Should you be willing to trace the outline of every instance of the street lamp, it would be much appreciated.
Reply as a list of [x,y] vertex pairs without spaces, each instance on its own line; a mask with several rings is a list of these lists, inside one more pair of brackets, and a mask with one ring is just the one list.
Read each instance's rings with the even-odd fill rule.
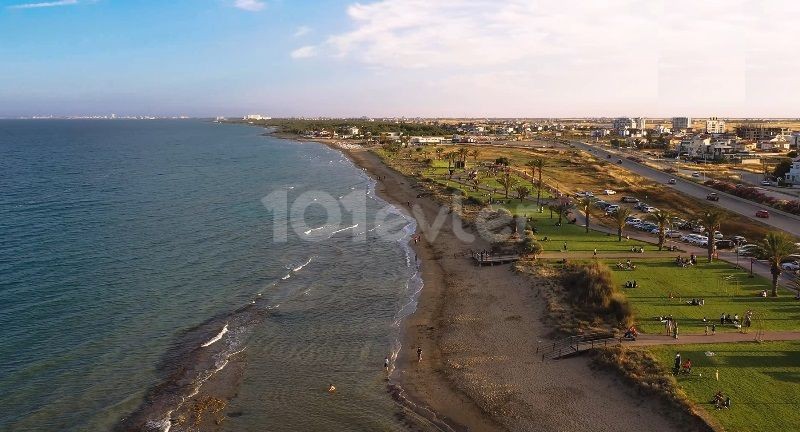
[[755,262],[755,258],[751,258],[750,263],[750,273],[749,277],[752,278],[754,277],[753,270],[753,263]]

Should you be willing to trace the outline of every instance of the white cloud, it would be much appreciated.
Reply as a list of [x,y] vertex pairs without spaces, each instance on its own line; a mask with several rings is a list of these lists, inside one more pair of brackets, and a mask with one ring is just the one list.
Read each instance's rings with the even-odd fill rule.
[[258,0],[235,0],[234,7],[244,10],[251,11],[259,11],[264,9],[266,5],[264,1]]
[[313,46],[304,46],[291,52],[290,57],[296,59],[300,59],[313,57],[317,55],[317,47]]
[[13,9],[27,9],[42,8],[64,6],[73,5],[78,4],[78,0],[59,0],[59,1],[32,3],[21,4],[8,6],[8,8]]
[[301,37],[310,33],[312,30],[310,27],[306,26],[299,26],[294,33],[294,37]]
[[[295,59],[327,51],[337,58],[357,61],[388,78],[423,79],[434,90],[425,94],[432,99],[483,101],[485,107],[523,110],[532,106],[531,98],[536,98],[537,108],[559,107],[588,115],[584,107],[597,108],[600,114],[685,115],[745,115],[757,92],[763,105],[763,93],[783,88],[793,94],[780,97],[787,116],[800,114],[788,101],[800,99],[793,71],[800,70],[800,57],[790,55],[797,39],[788,23],[800,21],[800,7],[793,1],[710,0],[702,2],[687,0],[614,0],[610,1],[516,0],[382,0],[369,3],[354,3],[346,9],[353,26],[347,31],[329,36],[318,48],[304,47],[291,54]],[[464,92],[481,92],[467,99]],[[756,81],[770,84],[755,86]]]

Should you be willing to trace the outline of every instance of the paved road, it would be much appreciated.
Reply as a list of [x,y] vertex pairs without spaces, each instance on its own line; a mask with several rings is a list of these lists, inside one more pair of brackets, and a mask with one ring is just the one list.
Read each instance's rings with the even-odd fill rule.
[[[711,205],[715,205],[800,237],[800,217],[777,213],[774,209],[724,193],[718,192],[720,199],[715,202],[707,201]],[[710,190],[702,185],[676,177],[668,173],[660,171],[645,165],[622,158],[621,166],[637,174],[662,184],[666,187],[670,187],[686,195],[701,199],[705,199]],[[604,159],[609,155],[616,162],[620,157],[606,149],[577,141],[571,141],[576,147],[593,153]],[[755,217],[756,210],[767,209],[770,213],[770,218],[764,219]],[[668,179],[676,178],[676,185],[667,185]]]
[[662,345],[681,344],[726,343],[746,342],[758,340],[763,341],[789,341],[800,340],[800,332],[794,331],[788,331],[778,332],[774,331],[760,332],[751,329],[749,333],[731,332],[719,332],[715,335],[694,334],[685,336],[679,335],[678,339],[664,335],[640,334],[636,341],[632,341],[622,342],[627,346],[645,346]]

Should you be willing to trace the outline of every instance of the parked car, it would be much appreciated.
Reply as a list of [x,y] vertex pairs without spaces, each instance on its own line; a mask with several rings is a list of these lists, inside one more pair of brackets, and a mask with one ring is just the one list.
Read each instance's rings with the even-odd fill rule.
[[694,178],[698,178],[701,177],[700,173],[698,172],[694,172],[690,175]]
[[719,196],[717,193],[713,193],[713,192],[707,195],[706,199],[710,201],[719,201]]
[[637,203],[640,201],[637,198],[629,196],[623,196],[620,201],[622,202],[629,203]]
[[671,185],[677,184],[676,183],[676,179],[672,178],[670,179],[669,179],[667,183]]
[[599,200],[595,202],[594,205],[599,208],[604,209],[610,205],[611,204],[607,202],[602,200]]
[[769,212],[766,210],[758,210],[755,214],[756,217],[763,218],[769,218]]
[[717,240],[721,240],[724,238],[723,234],[719,231],[714,231],[713,237]]
[[665,233],[666,237],[671,238],[680,238],[682,235],[683,234],[679,231],[677,230],[667,230]]
[[763,180],[762,182],[761,180],[761,185],[764,186],[772,186],[772,183],[768,180]]
[[724,240],[717,240],[715,243],[717,248],[720,249],[732,249],[735,247],[735,243],[731,240],[727,240],[723,239]]
[[607,214],[609,214],[616,213],[619,209],[619,205],[612,204],[612,205],[607,206],[605,210]]
[[626,222],[627,225],[631,225],[631,226],[642,223],[642,220],[638,218],[632,218]]
[[738,245],[743,245],[747,243],[747,241],[745,237],[736,235],[738,236],[733,236],[731,239]]
[[650,206],[645,206],[641,209],[645,212],[650,213],[654,213],[658,211],[660,209]]
[[692,227],[692,231],[695,233],[703,233],[707,230],[704,229],[706,228],[701,225],[696,225]]
[[616,191],[609,189],[607,189],[602,192],[606,195],[612,195],[616,194]]
[[780,265],[783,270],[795,272],[799,270],[800,270],[800,262],[796,261],[792,261],[794,262],[787,262]]
[[746,244],[748,245],[741,246],[736,249],[737,253],[742,256],[753,256],[759,253],[761,249],[758,245],[752,244]]

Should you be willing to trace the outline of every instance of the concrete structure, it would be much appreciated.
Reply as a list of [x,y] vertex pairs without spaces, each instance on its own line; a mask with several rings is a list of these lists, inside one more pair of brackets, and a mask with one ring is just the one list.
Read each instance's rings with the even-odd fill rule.
[[800,157],[793,160],[792,165],[788,173],[784,177],[784,182],[794,185],[800,185]]
[[445,138],[441,137],[429,137],[415,136],[410,138],[410,142],[413,144],[418,145],[435,144],[439,144],[445,141]]
[[636,118],[622,117],[616,119],[613,121],[612,130],[619,136],[634,136],[636,135],[641,136],[646,128],[646,118]]
[[249,114],[245,116],[244,115],[243,120],[269,120],[272,118],[258,114]]
[[788,128],[776,127],[770,127],[763,125],[744,125],[736,128],[736,134],[741,138],[749,140],[764,141],[770,140],[776,137],[786,135],[790,132]]
[[706,120],[706,125],[705,132],[711,134],[720,134],[725,133],[725,129],[726,129],[724,120],[720,120],[716,117],[712,117]]
[[400,134],[401,133],[395,132],[382,132],[379,137],[379,141],[383,143],[388,142],[398,141],[401,139]]
[[672,129],[677,132],[677,131],[689,129],[692,127],[692,121],[691,117],[673,117],[672,120]]
[[800,150],[800,132],[795,132],[787,138],[788,144],[789,142],[790,149],[796,150]]

